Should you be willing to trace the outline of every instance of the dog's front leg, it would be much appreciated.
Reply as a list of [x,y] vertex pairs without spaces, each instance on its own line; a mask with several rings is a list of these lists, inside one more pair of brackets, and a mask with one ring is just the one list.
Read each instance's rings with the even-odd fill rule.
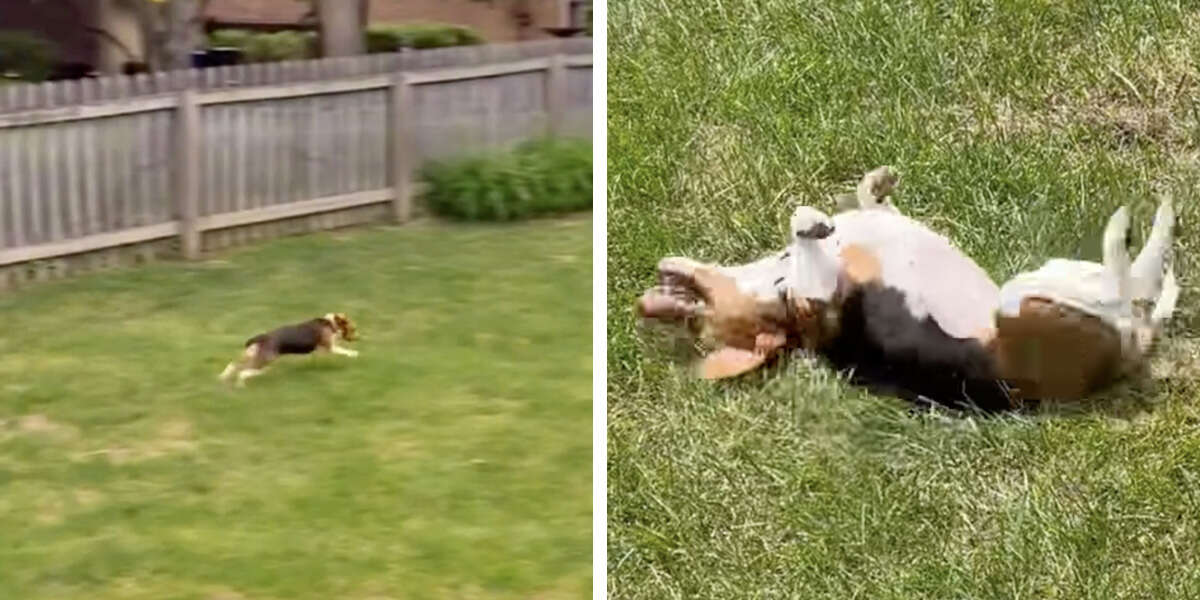
[[234,362],[230,362],[221,373],[219,376],[219,380],[224,382],[227,381],[237,372],[238,368],[237,364]]
[[336,354],[342,355],[353,358],[358,356],[358,352],[354,350],[346,348],[341,347],[333,343],[330,347],[330,351]]

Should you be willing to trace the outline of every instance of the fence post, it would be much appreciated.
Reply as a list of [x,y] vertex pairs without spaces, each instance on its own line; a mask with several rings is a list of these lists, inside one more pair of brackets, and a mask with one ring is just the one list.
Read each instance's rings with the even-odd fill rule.
[[548,115],[547,134],[552,137],[562,136],[564,128],[567,98],[567,85],[565,56],[559,52],[550,56],[546,82],[546,94],[545,101]]
[[174,191],[179,222],[182,253],[185,259],[193,259],[199,257],[200,245],[200,233],[197,228],[199,185],[199,107],[196,100],[196,92],[191,89],[185,89],[178,94],[178,106],[176,116],[175,141],[175,150],[173,159]]
[[388,119],[388,179],[393,189],[392,216],[395,221],[403,223],[410,219],[414,176],[417,161],[414,152],[413,136],[414,132],[413,107],[413,87],[406,72],[399,72],[394,75],[390,91]]

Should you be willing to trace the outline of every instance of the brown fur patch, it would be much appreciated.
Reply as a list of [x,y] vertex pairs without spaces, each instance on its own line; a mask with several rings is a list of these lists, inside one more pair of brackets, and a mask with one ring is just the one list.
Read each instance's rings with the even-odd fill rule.
[[840,256],[842,263],[841,267],[844,274],[850,281],[856,284],[862,284],[879,279],[881,275],[881,264],[877,257],[865,248],[856,244],[849,244],[842,249]]
[[1121,345],[1119,335],[1112,327],[1095,317],[1040,298],[1027,298],[1022,302],[1018,317],[997,316],[996,335],[989,345],[996,360],[999,375],[1019,390],[1021,395],[1030,398],[1072,400],[1081,398],[1117,376],[1121,365]]

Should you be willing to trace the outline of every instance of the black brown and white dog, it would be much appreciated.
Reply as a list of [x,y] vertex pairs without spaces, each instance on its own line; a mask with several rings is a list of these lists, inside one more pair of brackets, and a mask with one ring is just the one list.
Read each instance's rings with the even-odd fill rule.
[[1104,263],[1053,259],[1037,271],[1021,274],[998,288],[984,271],[947,240],[882,201],[897,179],[886,167],[867,174],[859,188],[858,208],[830,217],[813,208],[800,205],[793,214],[787,249],[746,265],[730,266],[709,264],[673,256],[659,263],[659,284],[642,296],[636,308],[643,318],[698,324],[717,348],[700,364],[703,377],[722,378],[750,371],[791,345],[814,349],[840,370],[851,372],[853,381],[906,398],[987,409],[1005,409],[1027,400],[1080,398],[1140,365],[1174,308],[1178,292],[1170,262],[1174,213],[1169,199],[1160,206],[1149,240],[1134,262],[1128,256],[1129,215],[1124,207],[1113,214],[1105,233]]
[[359,356],[357,351],[336,345],[338,340],[353,341],[358,338],[356,327],[344,313],[330,313],[301,323],[284,326],[255,336],[246,341],[244,351],[237,359],[229,363],[219,377],[224,382],[236,376],[236,385],[244,385],[246,379],[262,374],[268,365],[283,354],[309,354],[320,351],[352,357]]

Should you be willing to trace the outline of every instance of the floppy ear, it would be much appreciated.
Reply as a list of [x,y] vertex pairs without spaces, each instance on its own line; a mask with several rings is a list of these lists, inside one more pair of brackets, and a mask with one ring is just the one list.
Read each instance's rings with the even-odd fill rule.
[[333,313],[333,321],[337,334],[344,339],[347,337],[348,329],[348,321],[343,313]]
[[747,350],[728,347],[724,347],[706,356],[699,365],[699,374],[701,378],[710,380],[734,377],[756,369],[766,361],[768,355]]

